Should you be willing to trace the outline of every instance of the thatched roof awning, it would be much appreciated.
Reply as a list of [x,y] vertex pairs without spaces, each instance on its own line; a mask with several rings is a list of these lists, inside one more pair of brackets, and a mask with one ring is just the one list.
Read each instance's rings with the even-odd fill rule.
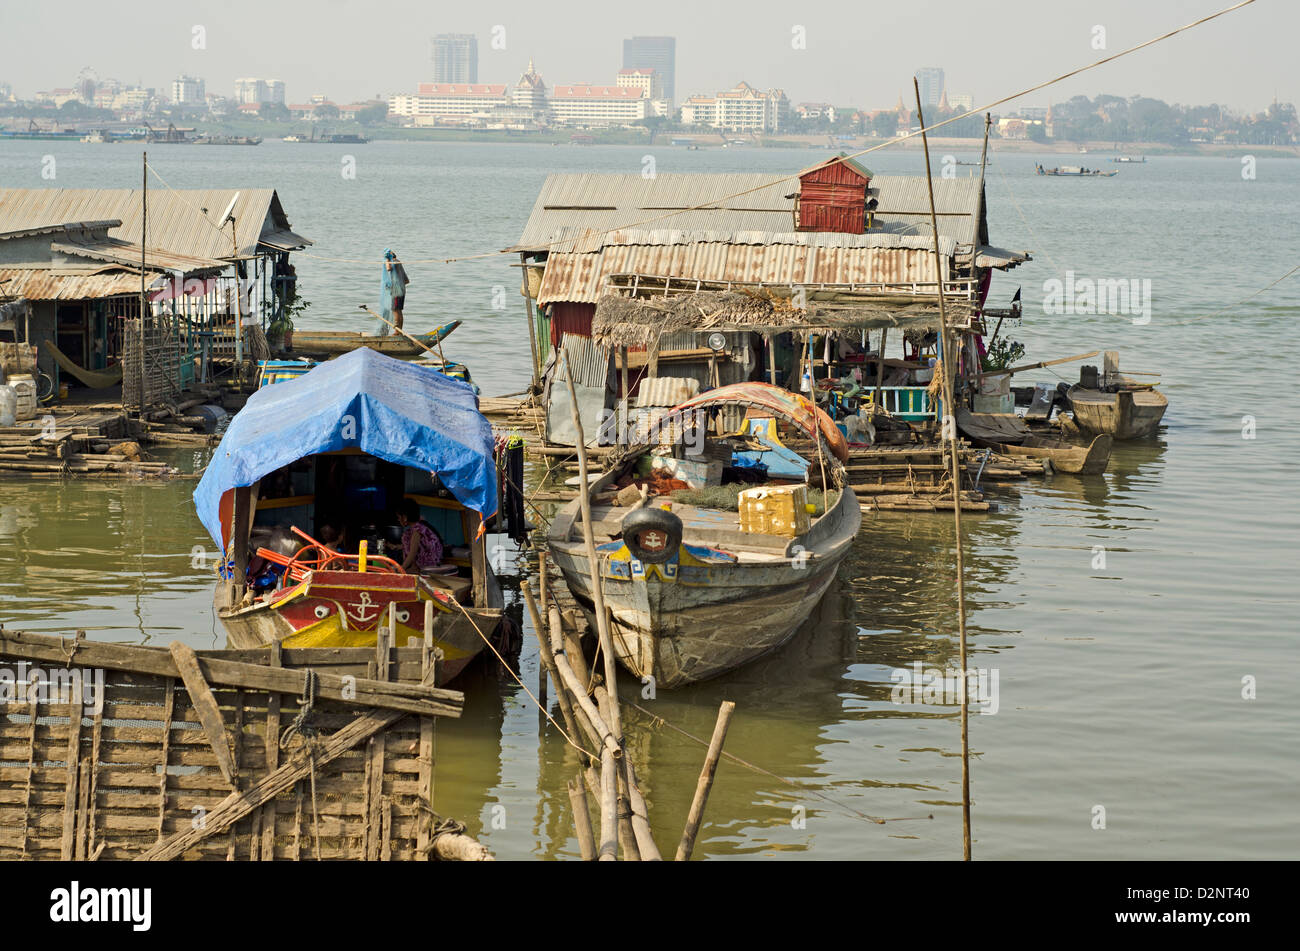
[[[608,293],[598,299],[592,326],[592,337],[604,346],[653,347],[662,335],[686,331],[749,331],[762,333],[812,330],[817,331],[882,327],[931,330],[940,327],[938,299],[893,295],[882,295],[850,303],[831,303],[808,300],[805,307],[795,307],[791,299],[736,291],[701,291],[690,294],[635,298]],[[970,301],[948,301],[949,321],[965,320],[972,310]]]

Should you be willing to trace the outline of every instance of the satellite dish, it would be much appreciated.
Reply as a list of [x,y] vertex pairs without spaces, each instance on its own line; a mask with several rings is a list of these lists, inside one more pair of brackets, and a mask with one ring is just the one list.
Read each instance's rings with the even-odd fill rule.
[[727,348],[727,339],[725,335],[716,331],[709,334],[707,338],[707,343],[710,349],[716,352],[720,352]]
[[228,221],[232,220],[232,213],[241,193],[236,191],[219,220],[219,224],[223,225]]

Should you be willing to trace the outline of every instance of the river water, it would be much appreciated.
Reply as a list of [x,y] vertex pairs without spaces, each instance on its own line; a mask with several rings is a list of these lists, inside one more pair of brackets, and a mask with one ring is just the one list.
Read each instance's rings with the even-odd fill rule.
[[[995,280],[991,303],[1001,306],[1022,285],[1027,319],[1010,334],[1027,345],[1026,362],[1098,349],[1120,349],[1123,368],[1157,372],[1171,405],[1158,438],[1118,446],[1104,478],[1052,477],[993,492],[1000,512],[964,518],[971,663],[996,679],[997,712],[970,717],[974,850],[976,858],[1295,858],[1300,850],[1297,625],[1297,392],[1290,370],[1299,364],[1300,276],[1238,304],[1296,265],[1300,161],[1162,157],[1104,180],[1035,177],[1033,163],[1060,164],[1062,156],[994,155],[987,182],[992,243],[1033,252],[1036,260]],[[867,512],[859,542],[819,610],[784,651],[718,681],[644,700],[630,678],[620,689],[658,717],[707,740],[720,700],[738,703],[726,749],[768,772],[722,763],[696,849],[697,857],[960,858],[960,743],[956,705],[893,701],[898,669],[956,666],[953,524],[950,516]],[[275,187],[295,228],[317,244],[295,258],[309,312],[299,326],[359,329],[357,304],[377,301],[381,250],[390,246],[408,263],[408,327],[465,320],[446,346],[489,395],[521,390],[528,380],[528,344],[514,258],[491,255],[451,265],[418,262],[499,250],[516,240],[546,174],[561,171],[641,172],[650,153],[659,171],[794,172],[828,156],[828,151],[394,143],[334,146],[266,142],[256,148],[152,146],[151,162],[174,188]],[[191,480],[157,483],[107,481],[30,482],[0,481],[0,619],[7,627],[160,644],[179,638],[199,649],[225,646],[209,603],[212,575],[193,555],[211,547],[190,506]],[[464,718],[438,724],[437,809],[462,819],[501,858],[576,856],[565,786],[576,764],[518,686],[484,675],[469,679]],[[13,142],[0,145],[0,187],[138,188],[139,146]],[[689,806],[704,749],[633,712],[627,725],[660,848],[670,855]],[[1150,281],[1150,314],[1043,314],[1048,281],[1064,281],[1084,278]],[[861,160],[879,174],[924,174],[919,152],[878,151]],[[523,680],[535,688],[539,659],[530,633],[521,660]],[[203,467],[205,454],[186,451],[167,456],[189,472]],[[1025,379],[1074,378],[1076,365],[1063,365]],[[41,178],[53,148],[56,180]]]

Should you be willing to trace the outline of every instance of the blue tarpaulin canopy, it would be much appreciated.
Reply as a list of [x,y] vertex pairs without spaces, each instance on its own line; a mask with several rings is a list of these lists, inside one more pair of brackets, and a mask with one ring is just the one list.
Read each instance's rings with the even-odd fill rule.
[[461,504],[488,519],[497,509],[497,480],[490,423],[479,413],[473,389],[432,369],[386,357],[364,347],[319,365],[301,377],[258,390],[234,418],[193,494],[198,517],[220,548],[226,548],[220,512],[222,498],[234,488],[251,486],[266,475],[294,461],[315,454],[353,448],[395,464],[433,472]]

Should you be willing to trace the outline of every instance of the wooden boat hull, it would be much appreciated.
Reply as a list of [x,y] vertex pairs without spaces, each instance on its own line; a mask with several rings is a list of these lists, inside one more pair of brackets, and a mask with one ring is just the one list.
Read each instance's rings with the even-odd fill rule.
[[[759,562],[725,561],[710,556],[711,550],[685,541],[674,560],[661,566],[636,562],[621,541],[600,546],[598,554],[603,596],[613,619],[611,634],[618,661],[637,678],[652,677],[656,687],[674,688],[716,677],[750,662],[786,644],[825,595],[860,526],[861,508],[853,491],[843,491],[837,505],[803,540],[807,552],[791,547],[791,554]],[[551,538],[550,551],[569,588],[594,625],[591,571],[584,542]]]
[[1095,436],[1089,445],[1070,444],[1067,440],[1044,437],[1030,437],[1021,445],[1010,444],[994,445],[995,451],[1008,455],[1023,456],[1050,461],[1053,469],[1058,472],[1080,475],[1095,475],[1104,473],[1107,468],[1113,445],[1112,437],[1103,434]]
[[380,335],[364,334],[357,332],[313,331],[294,330],[292,340],[292,352],[330,356],[340,355],[362,347],[371,349],[391,357],[417,357],[423,355],[458,327],[461,321],[455,321],[422,335],[412,335],[424,345],[419,347],[411,340],[399,334]]
[[215,612],[226,630],[230,648],[243,649],[266,647],[278,640],[283,647],[354,647],[375,646],[378,626],[392,603],[397,607],[396,644],[403,647],[410,640],[423,641],[424,602],[438,600],[440,610],[435,614],[434,645],[443,651],[444,661],[439,677],[440,684],[455,678],[485,646],[484,637],[492,637],[502,617],[501,606],[456,608],[443,603],[417,576],[369,572],[310,572],[302,582],[273,598],[236,606],[230,604],[227,584],[218,584],[214,597]]
[[1121,390],[1115,394],[1075,386],[1070,387],[1067,393],[1075,424],[1084,432],[1109,435],[1118,440],[1145,438],[1153,434],[1160,424],[1168,405],[1168,400],[1156,390]]

